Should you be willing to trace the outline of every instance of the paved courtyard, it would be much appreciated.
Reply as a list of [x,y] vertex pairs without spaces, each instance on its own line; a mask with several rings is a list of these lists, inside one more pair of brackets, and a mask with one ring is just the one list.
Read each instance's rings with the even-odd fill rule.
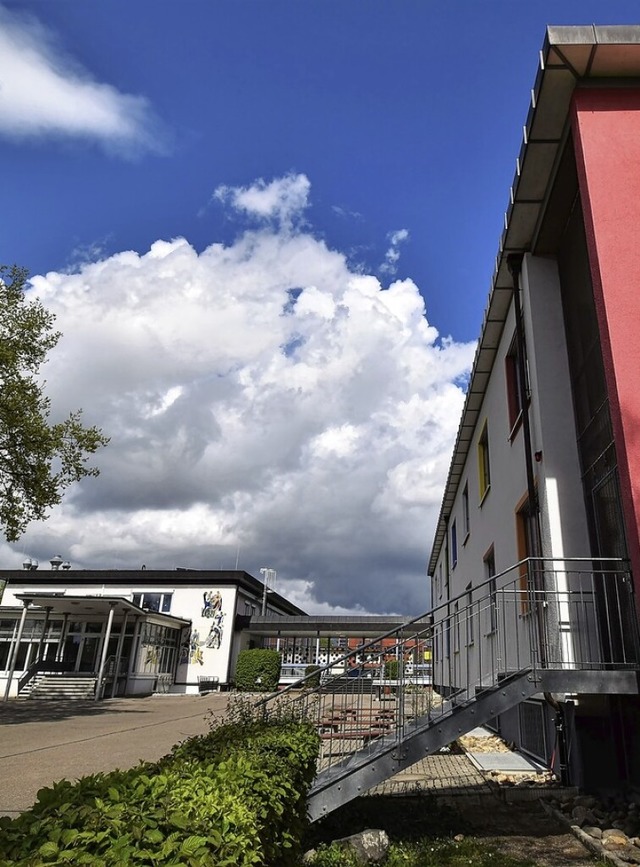
[[11,701],[0,705],[0,815],[16,815],[32,805],[39,789],[63,778],[73,780],[90,773],[130,767],[142,760],[156,760],[168,752],[172,746],[188,737],[208,731],[206,716],[209,712],[221,715],[226,705],[227,695],[216,693],[205,696],[159,696],[134,699],[116,699],[98,703],[90,701]]
[[[0,815],[16,815],[32,805],[39,789],[63,778],[73,780],[90,773],[130,767],[142,760],[156,760],[168,752],[174,744],[188,737],[208,731],[207,717],[211,714],[222,715],[226,706],[228,694],[216,693],[206,696],[162,696],[109,700],[101,703],[70,701],[12,701],[0,706]],[[429,790],[442,796],[481,795],[489,792],[485,779],[465,755],[441,754],[427,757],[390,780],[375,788],[371,792],[401,794]]]

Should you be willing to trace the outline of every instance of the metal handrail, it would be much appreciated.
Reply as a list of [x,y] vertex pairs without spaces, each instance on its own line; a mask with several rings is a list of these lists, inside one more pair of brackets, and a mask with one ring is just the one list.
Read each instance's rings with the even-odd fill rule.
[[[346,662],[355,653],[360,653],[384,640],[392,637],[400,631],[405,631],[409,627],[424,621],[434,622],[439,612],[449,610],[452,605],[467,599],[469,591],[465,591],[432,608],[428,611],[408,620],[399,627],[388,631],[373,639],[360,645],[318,668],[314,672],[300,678],[279,691],[269,694],[257,702],[258,706],[267,704],[276,697],[281,697],[287,692],[300,690],[305,688],[305,683],[309,680],[313,682],[318,675],[323,675],[339,665]],[[471,591],[475,594],[479,591],[490,588],[492,584],[496,583],[516,570],[526,569],[531,571],[531,564],[558,563],[605,563],[617,565],[623,570],[627,571],[629,561],[622,558],[524,558],[506,569],[472,586]],[[615,571],[612,569],[606,570],[598,569],[600,573],[604,571]]]
[[[359,646],[282,690],[257,702],[266,713],[274,704],[313,721],[322,739],[319,770],[328,773],[353,766],[453,714],[460,705],[467,705],[525,672],[535,681],[541,670],[640,668],[640,644],[630,573],[622,560],[528,558],[440,605],[424,615]],[[406,673],[405,661],[423,661],[425,652],[431,651],[434,689]],[[362,674],[375,669],[384,673],[384,677],[348,676],[350,665]],[[330,674],[339,665],[343,667],[340,675]]]

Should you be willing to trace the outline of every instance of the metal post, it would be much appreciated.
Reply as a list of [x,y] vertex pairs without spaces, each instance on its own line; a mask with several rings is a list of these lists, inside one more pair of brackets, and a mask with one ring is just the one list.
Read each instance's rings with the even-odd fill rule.
[[115,697],[116,690],[121,658],[129,612],[127,609],[124,614],[124,617],[117,645],[116,654],[115,668],[113,682],[111,692],[111,698]]
[[63,614],[63,621],[61,627],[61,631],[55,658],[56,661],[62,661],[64,654],[64,641],[65,641],[68,624],[69,616],[69,612]]
[[6,685],[4,697],[4,702],[8,701],[11,683],[14,675],[19,651],[20,643],[24,629],[28,608],[31,603],[32,599],[23,599],[23,608],[13,651],[12,656],[11,663],[9,667],[9,673]]
[[50,615],[52,608],[50,605],[45,608],[45,618],[43,624],[41,635],[39,640],[38,647],[36,655],[36,662],[39,662],[41,658],[41,653],[48,625]]
[[94,700],[97,701],[101,698],[102,687],[102,683],[104,675],[104,671],[108,649],[108,644],[110,637],[114,615],[114,610],[117,603],[113,602],[109,602],[110,607],[105,636],[102,650],[101,659],[95,691]]

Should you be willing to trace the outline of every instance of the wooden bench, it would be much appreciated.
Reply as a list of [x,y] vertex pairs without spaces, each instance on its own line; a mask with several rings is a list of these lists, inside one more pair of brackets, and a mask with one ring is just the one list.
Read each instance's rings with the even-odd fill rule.
[[333,732],[321,732],[319,737],[323,740],[341,741],[346,740],[361,740],[367,743],[371,740],[387,735],[389,732],[389,728],[378,728],[376,729],[364,729],[366,730],[353,729],[345,731]]

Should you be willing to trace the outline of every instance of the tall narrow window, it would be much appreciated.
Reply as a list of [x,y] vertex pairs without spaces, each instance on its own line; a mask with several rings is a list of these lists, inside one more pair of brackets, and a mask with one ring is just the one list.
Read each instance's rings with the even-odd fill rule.
[[537,561],[528,559],[537,556],[540,549],[540,534],[538,522],[535,516],[532,516],[528,496],[525,496],[520,502],[516,510],[516,524],[518,559],[522,562],[519,568],[519,590],[521,613],[528,613],[531,609],[531,603],[536,586],[536,571],[539,567]]
[[457,537],[457,532],[456,521],[454,520],[451,526],[450,532],[451,540],[451,567],[453,568],[456,566],[458,558]]
[[472,585],[468,583],[466,590],[466,641],[469,646],[475,642],[475,615],[476,613],[473,606],[473,600]]
[[468,483],[466,483],[462,495],[463,526],[463,539],[465,542],[470,533],[470,524],[469,501]]
[[491,482],[490,467],[488,426],[486,421],[481,432],[478,444],[478,462],[480,502],[481,503],[489,490]]
[[[525,394],[521,387],[519,367],[520,367],[520,350],[515,335],[505,359],[505,368],[508,408],[509,417],[510,437],[514,436],[519,427],[524,404],[528,396],[528,382],[525,382]],[[524,360],[525,368],[525,379],[527,379],[527,362],[526,351]]]
[[484,564],[485,578],[489,580],[487,585],[488,593],[488,621],[489,633],[495,632],[497,628],[497,591],[495,575],[496,575],[495,558],[495,554],[493,545],[485,555],[484,560]]
[[454,639],[453,637],[454,644],[454,653],[459,652],[460,648],[460,621],[459,602],[454,602]]

